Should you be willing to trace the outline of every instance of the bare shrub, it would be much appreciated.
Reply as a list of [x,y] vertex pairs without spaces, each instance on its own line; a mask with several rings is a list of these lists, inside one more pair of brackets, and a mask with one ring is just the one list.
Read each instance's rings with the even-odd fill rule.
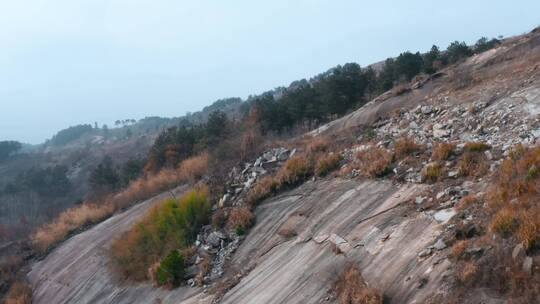
[[226,212],[223,210],[225,209],[219,209],[215,211],[212,216],[212,226],[216,229],[221,229],[226,223],[227,219]]
[[357,266],[353,264],[349,264],[340,275],[334,287],[339,303],[344,304],[383,304],[383,297],[378,291],[368,286],[362,277],[360,271]]
[[253,128],[255,129],[248,130],[243,133],[240,140],[240,160],[244,161],[253,157],[260,152],[262,144],[264,140],[257,128]]

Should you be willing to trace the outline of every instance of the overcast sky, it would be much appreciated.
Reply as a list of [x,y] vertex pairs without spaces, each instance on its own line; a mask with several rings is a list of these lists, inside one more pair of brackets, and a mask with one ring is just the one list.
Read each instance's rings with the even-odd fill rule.
[[65,127],[82,123],[111,123],[117,119],[183,115],[188,111],[196,111],[220,98],[234,96],[245,97],[312,76],[338,64],[357,62],[363,66],[396,55],[405,50],[426,51],[433,43],[445,48],[453,39],[472,43],[482,36],[515,35],[530,31],[539,24],[540,1],[475,0],[431,1],[399,1],[277,0],[268,1],[244,0],[187,1],[177,0],[0,0],[0,140],[11,139],[37,144]]

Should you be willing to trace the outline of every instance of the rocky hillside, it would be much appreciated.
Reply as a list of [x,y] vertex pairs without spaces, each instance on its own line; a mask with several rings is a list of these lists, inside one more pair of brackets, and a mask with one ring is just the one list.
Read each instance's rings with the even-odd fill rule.
[[[177,125],[182,121],[193,124],[200,124],[205,122],[212,111],[222,111],[232,118],[237,118],[241,101],[238,97],[218,101],[200,111],[176,118],[147,117],[139,120],[126,120],[118,124],[116,128],[94,127],[90,125],[80,125],[62,130],[45,143],[29,147],[26,145],[19,153],[0,163],[0,244],[10,241],[24,238],[34,228],[50,220],[66,209],[89,198],[91,191],[88,181],[91,173],[105,157],[110,157],[116,167],[120,167],[130,160],[142,161],[146,158],[149,150],[159,133],[165,129]],[[42,171],[56,167],[61,168],[66,179],[64,187],[54,196],[47,193],[51,185],[44,185],[43,191],[36,191],[41,180],[58,177],[43,176]],[[30,189],[19,187],[28,181]]]
[[[135,284],[114,279],[108,271],[107,249],[157,198],[136,206],[68,240],[51,252],[45,259],[34,264],[28,276],[32,286],[36,303],[233,303],[338,303],[340,295],[336,293],[336,279],[350,262],[358,266],[367,285],[383,294],[385,303],[506,303],[533,303],[538,291],[540,257],[534,243],[523,243],[519,237],[500,234],[491,217],[498,211],[493,204],[493,185],[508,160],[519,160],[518,151],[538,144],[540,137],[540,31],[504,40],[498,47],[471,57],[430,76],[416,77],[410,84],[396,88],[380,96],[348,115],[324,125],[306,136],[327,139],[342,159],[339,170],[326,177],[313,177],[296,188],[290,188],[260,202],[255,209],[255,225],[243,236],[232,230],[205,226],[198,237],[192,269],[186,273],[187,285],[174,290],[159,289],[148,284]],[[249,163],[231,170],[225,193],[213,211],[244,206],[249,203],[248,194],[267,176],[271,176],[296,155],[309,152],[296,138],[263,154]],[[195,279],[202,257],[211,257],[211,268],[198,285]],[[527,181],[535,180],[538,171],[531,166]],[[523,225],[516,217],[509,225]],[[522,189],[535,198],[534,190]],[[539,231],[533,229],[534,241]],[[527,287],[525,291],[519,289],[520,284]]]

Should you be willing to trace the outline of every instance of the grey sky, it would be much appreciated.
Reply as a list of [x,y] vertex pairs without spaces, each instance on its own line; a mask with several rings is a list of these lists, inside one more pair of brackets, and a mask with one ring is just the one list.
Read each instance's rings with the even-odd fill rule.
[[110,123],[116,119],[182,115],[187,111],[195,111],[219,98],[233,96],[245,97],[316,74],[338,64],[354,61],[364,66],[408,50],[426,51],[433,43],[445,48],[452,40],[464,40],[470,44],[482,36],[512,35],[524,33],[539,25],[540,1],[496,1],[399,1],[275,0],[271,1],[239,0],[220,1],[142,0],[7,0],[0,3],[0,139],[13,139],[33,143],[41,142],[62,128],[81,123]]

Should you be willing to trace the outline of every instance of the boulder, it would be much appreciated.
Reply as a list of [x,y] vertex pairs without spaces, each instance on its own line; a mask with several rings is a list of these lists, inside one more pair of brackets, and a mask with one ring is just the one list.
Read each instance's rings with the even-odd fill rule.
[[532,257],[526,257],[523,262],[522,268],[524,272],[530,275],[532,274],[533,262],[533,261]]
[[427,106],[422,106],[421,109],[422,114],[427,115],[432,113],[433,111],[433,107],[430,105],[425,105]]
[[451,134],[451,130],[445,129],[445,126],[441,124],[437,123],[433,125],[433,136],[437,138],[442,138],[449,137]]
[[419,253],[418,256],[421,258],[427,257],[431,255],[432,253],[432,249],[430,248],[428,248],[424,250]]
[[512,257],[515,261],[519,259],[519,260],[523,259],[526,255],[526,253],[523,245],[521,243],[517,245],[516,245],[513,250],[512,253]]
[[220,247],[221,243],[221,240],[226,239],[226,236],[222,233],[218,231],[213,231],[215,232],[210,233],[207,238],[206,240],[208,244],[215,248],[218,247]]
[[440,239],[434,244],[434,248],[440,251],[441,250],[445,249],[447,246],[443,240],[441,239]]

